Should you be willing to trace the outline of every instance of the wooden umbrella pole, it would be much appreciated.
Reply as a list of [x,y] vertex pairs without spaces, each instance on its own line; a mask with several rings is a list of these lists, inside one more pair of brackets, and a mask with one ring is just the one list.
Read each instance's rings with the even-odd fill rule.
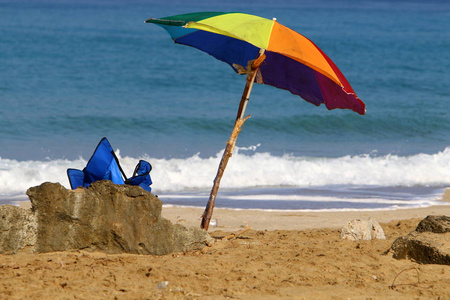
[[208,230],[214,207],[216,198],[220,184],[220,182],[228,162],[230,157],[231,157],[235,146],[237,137],[242,128],[244,123],[250,116],[246,118],[237,120],[234,127],[220,162],[208,202],[202,217],[201,228],[205,230]]
[[244,118],[245,111],[256,75],[261,64],[265,57],[262,50],[260,53],[260,57],[253,62],[250,69],[247,74],[246,83],[242,96],[237,116],[233,130],[231,134],[219,165],[218,169],[210,195],[208,202],[202,217],[201,228],[207,231],[208,230],[214,207],[216,198],[222,177],[230,157],[232,156],[238,135],[242,129],[243,124],[250,116],[250,115]]

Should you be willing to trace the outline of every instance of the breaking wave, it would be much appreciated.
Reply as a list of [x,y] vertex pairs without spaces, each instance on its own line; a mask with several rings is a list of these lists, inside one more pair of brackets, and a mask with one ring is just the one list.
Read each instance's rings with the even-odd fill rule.
[[[396,186],[410,187],[415,186],[424,186],[445,187],[450,186],[450,148],[434,154],[419,154],[408,156],[387,155],[378,157],[369,155],[347,156],[336,158],[297,157],[289,155],[274,156],[269,153],[257,153],[252,149],[239,148],[230,160],[222,180],[221,186],[228,189],[234,189],[266,187],[288,187],[305,188],[342,185],[391,187]],[[120,157],[120,151],[116,151],[122,166],[126,174],[130,176],[140,158],[150,161],[153,166],[151,175],[154,183],[152,187],[155,193],[159,193],[202,190],[210,190],[221,157],[221,153],[209,158],[201,158],[199,154],[187,158],[155,159],[146,156],[142,157]],[[60,183],[69,189],[69,183],[66,173],[67,168],[75,168],[82,169],[87,163],[86,159],[67,160],[63,159],[36,161],[21,161],[0,158],[0,196],[24,195],[27,189],[47,181]]]

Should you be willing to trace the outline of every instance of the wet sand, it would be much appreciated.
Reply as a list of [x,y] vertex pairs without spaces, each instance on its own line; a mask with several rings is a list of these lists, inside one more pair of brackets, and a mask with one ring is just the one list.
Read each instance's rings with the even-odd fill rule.
[[[406,209],[379,211],[353,211],[325,212],[273,211],[269,212],[260,210],[235,210],[215,208],[212,218],[217,221],[217,227],[211,227],[210,230],[216,230],[235,231],[244,228],[248,226],[255,230],[301,230],[319,228],[325,228],[340,229],[349,221],[355,219],[367,218],[371,217],[379,222],[389,222],[393,220],[401,220],[415,218],[423,218],[429,215],[450,215],[450,189],[447,189],[441,200],[444,205],[413,209]],[[170,220],[174,223],[178,223],[188,227],[200,227],[201,217],[205,208],[179,207],[164,207],[162,216]]]

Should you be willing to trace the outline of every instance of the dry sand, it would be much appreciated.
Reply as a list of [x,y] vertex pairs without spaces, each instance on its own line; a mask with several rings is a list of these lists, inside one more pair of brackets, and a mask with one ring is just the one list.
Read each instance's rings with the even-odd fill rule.
[[[213,246],[197,251],[161,256],[123,255],[111,255],[81,251],[41,254],[21,253],[13,255],[0,255],[0,299],[442,299],[450,299],[450,266],[438,265],[421,265],[408,260],[396,260],[388,255],[380,255],[392,245],[393,240],[414,230],[420,220],[428,215],[450,215],[450,205],[418,209],[378,212],[312,213],[215,210],[213,218],[218,219],[218,226],[210,229],[211,235],[219,239]],[[355,242],[340,239],[339,230],[348,220],[371,217],[380,222],[386,234],[386,240],[359,241]],[[202,209],[164,207],[163,216],[175,222],[188,226],[199,226]],[[446,191],[443,201],[450,201],[450,190]]]

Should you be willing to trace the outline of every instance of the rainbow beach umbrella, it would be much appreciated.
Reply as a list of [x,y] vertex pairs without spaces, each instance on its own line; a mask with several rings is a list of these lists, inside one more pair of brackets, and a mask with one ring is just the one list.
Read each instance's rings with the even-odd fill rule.
[[187,45],[199,49],[228,64],[239,74],[246,74],[247,79],[233,130],[221,160],[208,203],[203,216],[201,227],[207,230],[209,225],[220,181],[228,161],[232,154],[237,137],[245,121],[249,116],[245,117],[245,112],[252,88],[254,82],[274,86],[278,88],[287,90],[309,102],[318,106],[323,103],[328,109],[350,109],[362,115],[365,114],[365,105],[358,97],[344,76],[330,58],[311,41],[302,35],[284,26],[276,21],[252,15],[241,13],[207,12],[200,12],[172,16],[163,18],[150,18],[145,22],[156,24],[164,28],[176,43]]

